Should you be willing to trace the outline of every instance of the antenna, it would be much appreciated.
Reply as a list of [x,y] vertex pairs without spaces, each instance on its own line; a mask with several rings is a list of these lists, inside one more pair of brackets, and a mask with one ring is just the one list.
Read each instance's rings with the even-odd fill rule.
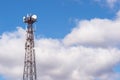
[[36,72],[36,62],[35,57],[34,42],[34,34],[33,23],[35,23],[37,19],[37,16],[35,15],[30,15],[28,13],[26,17],[23,17],[23,22],[26,23],[27,23],[27,28],[26,33],[27,31],[26,36],[25,51],[24,67],[23,78],[23,80],[36,80],[37,79]]

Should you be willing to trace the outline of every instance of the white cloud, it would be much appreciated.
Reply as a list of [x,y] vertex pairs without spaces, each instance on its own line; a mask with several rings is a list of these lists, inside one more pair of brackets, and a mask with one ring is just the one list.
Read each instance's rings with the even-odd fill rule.
[[[35,39],[36,46],[35,49],[37,61],[37,75],[39,80],[115,80],[120,79],[120,74],[117,73],[113,71],[114,66],[120,63],[120,51],[118,47],[120,44],[119,42],[120,38],[119,39],[120,33],[120,21],[119,17],[114,20],[104,19],[100,19],[96,18],[91,20],[86,20],[80,21],[74,29],[68,35],[67,34],[63,40],[54,39],[50,38],[45,38]],[[2,74],[6,79],[7,80],[22,80],[23,64],[24,59],[24,55],[25,49],[24,51],[25,35],[25,30],[21,28],[18,28],[18,30],[14,32],[10,32],[4,33],[1,35],[0,42],[0,74]]]
[[79,21],[80,22],[76,25],[78,26],[76,27],[65,37],[63,41],[64,41],[65,45],[81,45],[79,44],[90,46],[100,46],[104,47],[108,46],[106,47],[111,46],[120,46],[120,36],[119,38],[120,32],[120,24],[119,13],[117,16],[117,19],[113,20],[105,19],[101,19],[97,18],[89,20],[85,20]]
[[119,10],[116,15],[118,16],[116,16],[119,20],[120,18],[120,10]]
[[115,4],[118,0],[107,0],[108,5],[112,8],[113,8]]
[[3,33],[0,40],[0,49],[1,47],[0,52],[0,74],[5,75],[3,76],[8,77],[9,80],[9,77],[15,77],[13,78],[21,76],[22,72],[21,71],[23,70],[21,70],[23,66],[22,63],[24,62],[20,62],[23,60],[24,56],[25,55],[21,53],[24,53],[24,44],[23,44],[25,40],[24,39],[24,33],[25,33],[23,29],[22,28],[18,28],[18,31],[12,32],[14,33],[6,32],[8,33]]
[[93,0],[96,2],[100,3],[101,5],[105,5],[104,4],[108,6],[109,8],[113,8],[117,5],[115,4],[119,4],[120,2],[119,0]]

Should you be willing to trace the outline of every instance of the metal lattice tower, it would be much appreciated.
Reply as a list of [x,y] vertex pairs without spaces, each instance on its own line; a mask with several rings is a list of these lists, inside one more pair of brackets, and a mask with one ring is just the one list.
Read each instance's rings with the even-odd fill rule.
[[24,67],[23,78],[23,80],[36,80],[37,79],[36,72],[36,64],[35,57],[34,42],[34,34],[33,23],[36,22],[37,16],[35,15],[28,15],[25,17],[23,17],[24,23],[27,23],[27,28],[26,32],[27,32],[26,36],[25,51]]

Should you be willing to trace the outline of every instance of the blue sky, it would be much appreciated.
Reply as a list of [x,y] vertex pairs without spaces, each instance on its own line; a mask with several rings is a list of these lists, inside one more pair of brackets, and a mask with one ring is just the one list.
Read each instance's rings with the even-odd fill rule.
[[[43,37],[43,38],[62,39],[66,37],[66,35],[72,32],[73,28],[75,28],[78,23],[79,22],[83,20],[87,20],[89,21],[93,19],[98,18],[102,20],[107,19],[112,21],[113,20],[116,18],[116,14],[119,10],[120,8],[119,3],[120,5],[120,1],[116,0],[113,0],[117,2],[112,2],[112,0],[106,0],[105,1],[95,0],[30,0],[1,0],[0,5],[0,35],[1,35],[5,32],[11,32],[16,31],[18,26],[24,28],[24,30],[26,25],[25,25],[22,20],[22,17],[27,15],[27,13],[32,13],[37,15],[38,16],[38,20],[35,25],[36,25],[36,30],[37,28],[35,35],[39,38]],[[112,68],[114,72],[119,73],[120,73],[120,65],[118,64],[116,65],[118,66],[114,65],[115,67],[113,68]],[[0,73],[0,80],[4,80],[5,75],[4,75]],[[88,43],[84,43],[84,42],[80,44],[86,45]],[[90,45],[92,44],[91,42]],[[100,46],[101,48],[101,45]],[[116,46],[115,47],[116,49]]]
[[0,76],[0,80],[4,80],[2,76]]
[[[93,0],[94,1],[88,0],[49,0],[51,1],[47,0],[26,1],[22,0],[18,1],[13,0],[7,1],[9,0],[3,0],[5,1],[1,1],[0,6],[1,6],[0,9],[1,13],[0,18],[1,16],[0,24],[2,27],[0,30],[1,33],[5,31],[14,31],[16,26],[20,26],[24,27],[25,25],[22,21],[22,17],[28,13],[38,14],[38,22],[36,23],[37,27],[37,33],[39,33],[44,36],[47,37],[59,38],[63,38],[66,34],[70,32],[71,30],[75,25],[75,19],[80,19],[78,20],[86,19],[90,19],[98,17],[99,18],[110,18],[110,19],[114,18],[115,14],[116,13],[118,9],[111,9],[107,6],[102,7],[101,5]],[[62,30],[62,34],[61,32]]]

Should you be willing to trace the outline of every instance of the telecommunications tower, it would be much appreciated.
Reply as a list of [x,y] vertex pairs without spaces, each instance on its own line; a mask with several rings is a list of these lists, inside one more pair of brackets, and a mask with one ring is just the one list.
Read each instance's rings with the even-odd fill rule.
[[24,23],[27,23],[26,37],[25,50],[25,54],[24,65],[23,80],[36,80],[37,79],[36,72],[36,64],[35,57],[34,42],[34,34],[33,23],[35,23],[37,19],[37,16],[35,15],[26,15],[28,16],[24,17],[23,18]]

